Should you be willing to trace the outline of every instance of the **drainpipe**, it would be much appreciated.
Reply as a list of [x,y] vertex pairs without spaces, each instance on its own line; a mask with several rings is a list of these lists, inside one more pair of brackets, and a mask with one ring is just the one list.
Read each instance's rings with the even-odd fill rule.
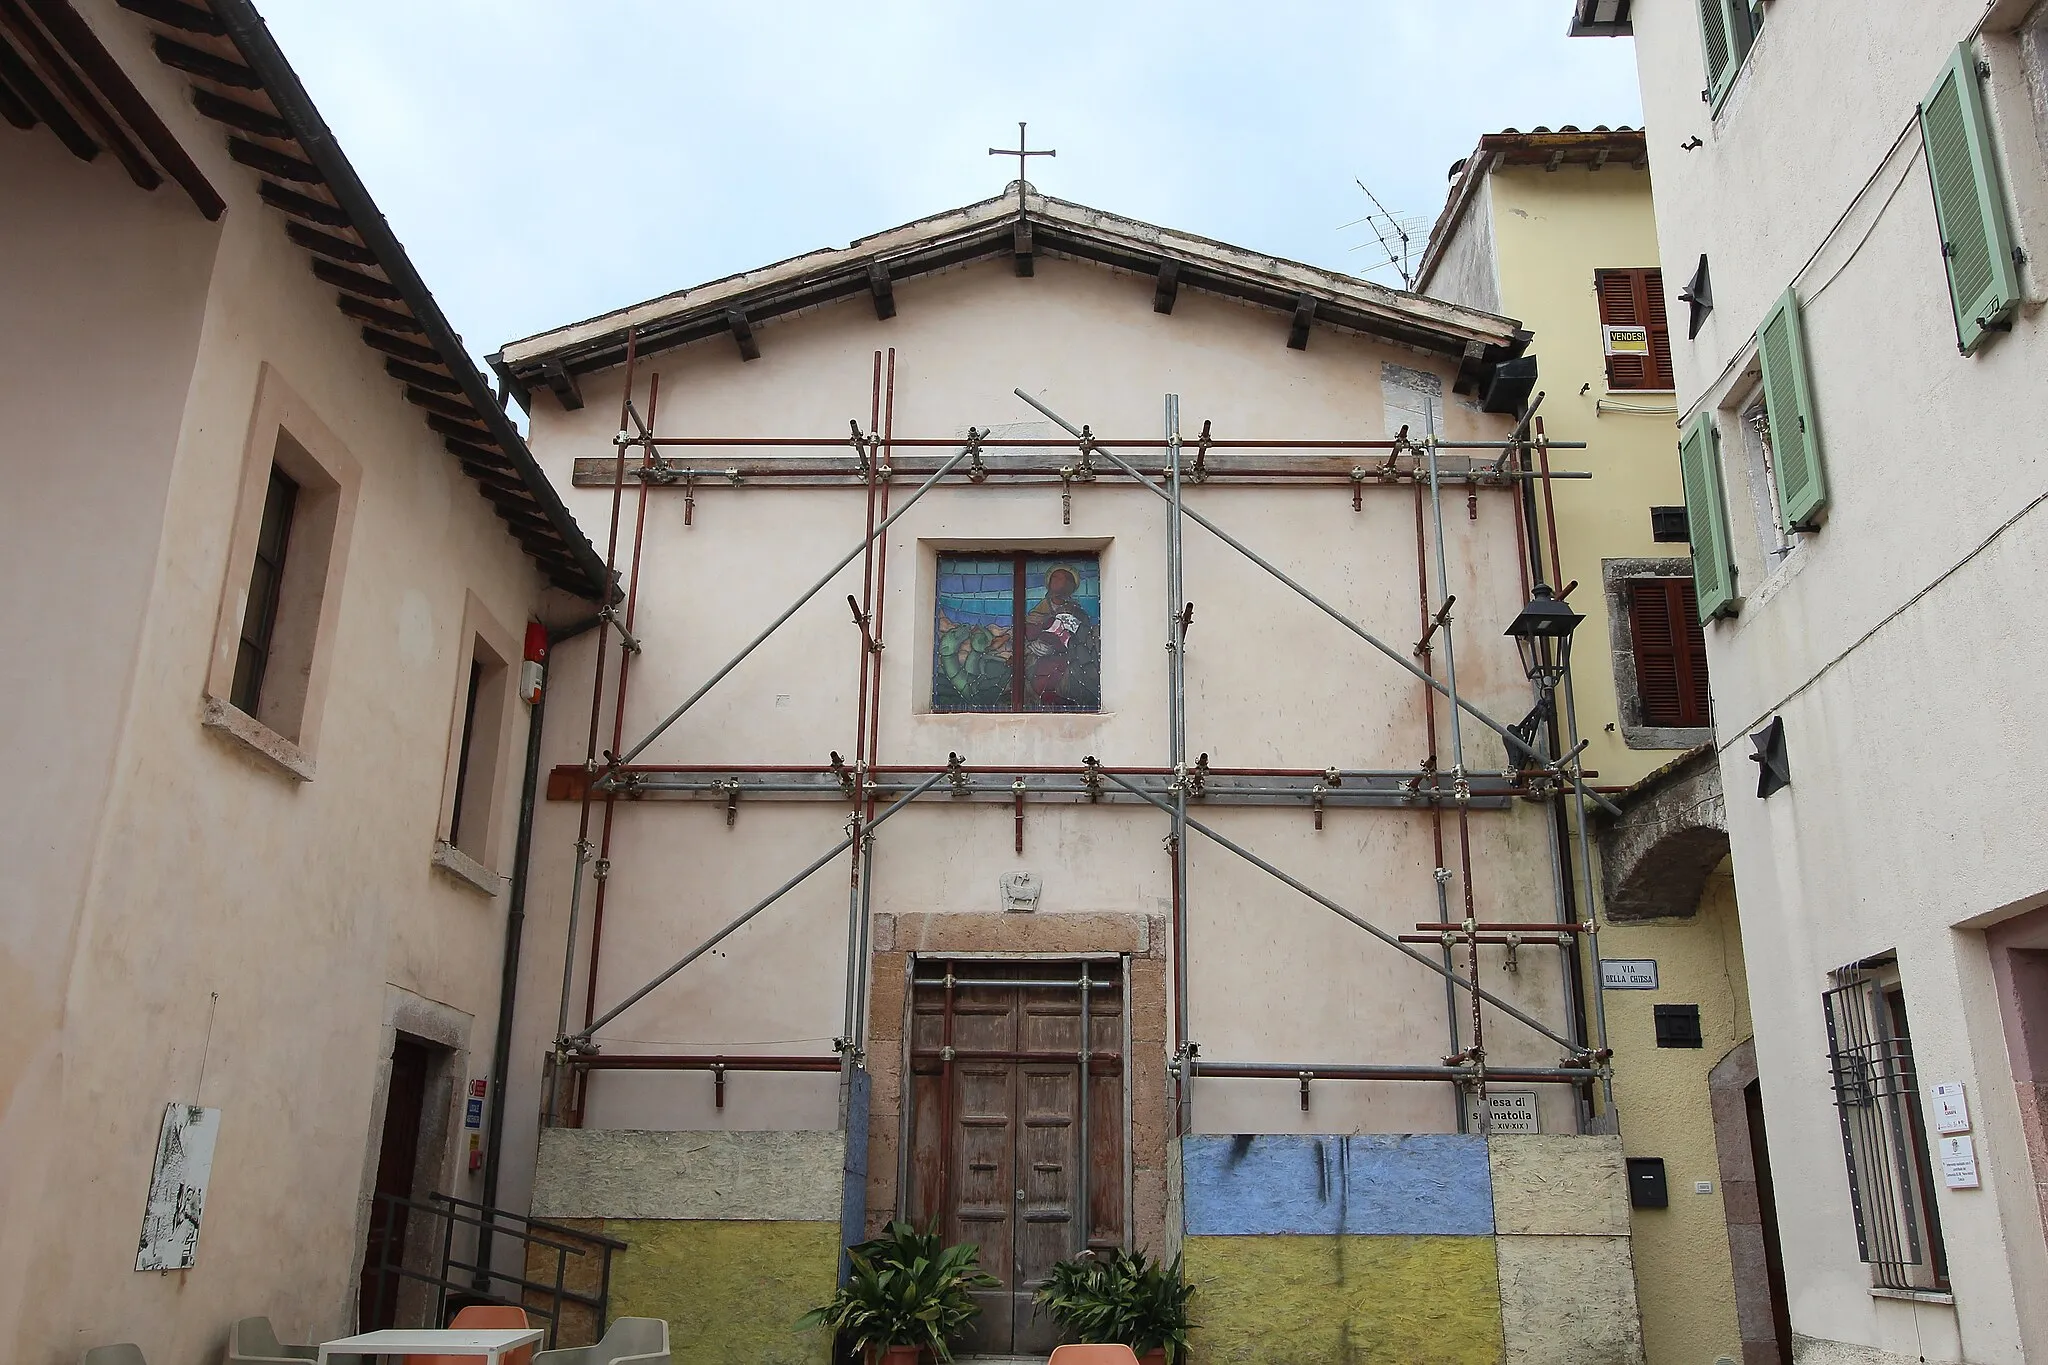
[[[503,954],[499,1008],[489,1072],[489,1090],[481,1203],[489,1209],[496,1206],[500,1175],[505,1109],[505,1077],[509,1069],[534,821],[537,805],[546,691],[551,667],[543,662],[542,698],[530,708],[528,731]],[[594,616],[548,636],[550,660],[556,647],[596,627],[602,619]],[[479,1230],[478,1267],[490,1266],[491,1229]],[[481,1290],[488,1284],[488,1271],[479,1269],[475,1286]]]

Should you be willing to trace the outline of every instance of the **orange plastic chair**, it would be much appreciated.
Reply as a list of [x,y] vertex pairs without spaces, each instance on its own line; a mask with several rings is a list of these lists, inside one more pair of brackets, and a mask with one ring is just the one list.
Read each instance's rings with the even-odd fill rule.
[[[525,1310],[516,1306],[491,1304],[473,1304],[460,1309],[447,1325],[452,1329],[489,1330],[523,1329],[530,1326]],[[409,1358],[410,1365],[484,1365],[485,1356],[437,1354]],[[503,1356],[505,1365],[531,1365],[533,1347],[525,1346]]]
[[1049,1365],[1138,1365],[1138,1358],[1129,1346],[1120,1344],[1067,1344],[1057,1347],[1050,1358]]

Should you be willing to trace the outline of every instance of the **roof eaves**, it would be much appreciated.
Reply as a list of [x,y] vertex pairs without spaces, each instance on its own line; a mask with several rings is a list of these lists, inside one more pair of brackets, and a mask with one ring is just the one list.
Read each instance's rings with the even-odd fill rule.
[[[427,423],[472,478],[522,548],[556,587],[599,601],[613,591],[610,574],[484,380],[250,0],[204,0],[284,126],[255,133],[290,146],[333,200],[362,247],[293,220],[287,229],[293,240],[315,253],[315,272],[325,279],[404,307],[410,318],[389,309],[392,322],[408,322],[425,345],[385,333],[380,326],[364,325],[363,340],[386,355],[388,372],[411,371],[404,397],[425,410]],[[493,454],[508,464],[517,490],[497,490],[470,463]],[[231,136],[229,149],[261,170],[264,145]],[[376,314],[377,307],[344,297],[344,311],[361,321]],[[242,119],[268,117],[215,98],[212,103]],[[375,267],[385,280],[335,264],[344,260]],[[321,212],[320,202],[294,195],[301,212]],[[272,198],[278,188],[266,181],[265,199],[288,214],[294,211]],[[447,378],[420,371],[407,361],[440,366]],[[195,103],[207,114],[206,89],[194,85]],[[165,6],[128,4],[149,18]],[[167,42],[160,37],[156,46],[162,60]],[[439,393],[421,380],[439,380]],[[481,448],[486,438],[496,451]]]
[[[998,198],[955,209],[856,240],[847,247],[816,251],[506,344],[492,359],[499,373],[517,386],[532,388],[550,364],[586,373],[619,363],[629,329],[643,354],[728,331],[728,314],[737,311],[755,322],[850,296],[868,288],[870,263],[883,265],[895,280],[1010,251],[1017,211],[1011,198]],[[1045,249],[1143,272],[1172,263],[1182,268],[1181,284],[1290,311],[1304,292],[1318,298],[1317,320],[1448,352],[1514,347],[1514,322],[1456,305],[1393,291],[1371,282],[1033,193],[1026,201],[1025,216]]]

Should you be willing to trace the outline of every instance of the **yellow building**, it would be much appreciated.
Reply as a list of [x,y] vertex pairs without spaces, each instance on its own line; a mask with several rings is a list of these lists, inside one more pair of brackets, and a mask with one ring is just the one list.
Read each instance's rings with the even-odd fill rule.
[[1750,1130],[1755,1064],[1739,936],[1676,447],[1669,326],[1686,326],[1685,278],[1663,279],[1643,134],[1632,129],[1488,134],[1451,172],[1451,189],[1420,266],[1420,292],[1517,318],[1533,333],[1540,397],[1533,419],[1552,442],[1585,442],[1586,449],[1551,451],[1552,470],[1591,473],[1591,479],[1556,479],[1526,507],[1532,573],[1561,590],[1585,619],[1576,632],[1571,701],[1589,769],[1627,815],[1600,823],[1600,962],[1582,965],[1607,1014],[1620,1133],[1630,1162],[1638,1291],[1649,1365],[1780,1360],[1782,1291],[1766,1170],[1759,1181]]

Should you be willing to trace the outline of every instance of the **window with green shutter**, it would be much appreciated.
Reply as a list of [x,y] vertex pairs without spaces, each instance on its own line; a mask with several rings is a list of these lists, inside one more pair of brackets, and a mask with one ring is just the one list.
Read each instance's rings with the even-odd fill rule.
[[1696,0],[1701,31],[1708,84],[1706,96],[1716,111],[1754,43],[1763,15],[1762,5],[1753,0]]
[[1809,530],[1817,526],[1828,502],[1821,452],[1820,434],[1807,367],[1800,304],[1792,288],[1787,290],[1772,308],[1758,332],[1758,347],[1776,478],[1780,524],[1785,531]]
[[1712,412],[1701,413],[1689,427],[1680,445],[1681,473],[1692,543],[1694,578],[1699,616],[1702,621],[1733,613],[1736,606],[1736,568],[1732,552],[1719,461],[1718,441]]
[[1919,112],[1959,347],[1965,355],[1977,349],[1992,331],[2009,329],[2008,319],[2019,294],[2016,265],[1975,57],[1966,43],[1957,47]]

